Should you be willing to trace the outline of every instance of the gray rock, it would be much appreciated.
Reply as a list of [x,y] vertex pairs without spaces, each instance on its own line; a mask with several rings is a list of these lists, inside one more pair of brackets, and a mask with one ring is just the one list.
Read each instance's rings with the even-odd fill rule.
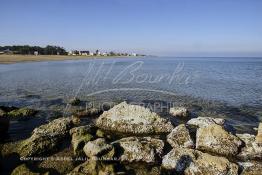
[[262,164],[261,162],[251,161],[249,162],[238,162],[239,165],[242,170],[240,175],[261,175],[262,173]]
[[196,117],[198,118],[194,118],[188,121],[187,124],[188,125],[190,125],[195,126],[199,128],[204,127],[206,127],[210,125],[215,124],[223,126],[225,124],[225,120],[220,118],[203,117]]
[[168,154],[163,157],[162,166],[165,169],[174,171],[179,174],[192,175],[202,175],[206,174],[219,175],[237,175],[238,173],[238,167],[236,164],[229,162],[226,158],[222,157],[213,156],[196,150],[184,148],[173,148]]
[[73,128],[70,131],[70,133],[72,137],[71,143],[74,151],[75,156],[76,155],[83,155],[83,148],[85,144],[94,138],[91,134],[92,130],[93,130],[93,126],[87,125],[85,126],[81,126]]
[[57,147],[62,140],[67,136],[69,135],[69,131],[74,125],[74,119],[72,118],[60,118],[54,120],[47,124],[41,126],[33,130],[32,135],[31,137],[21,142],[18,146],[18,152],[20,155],[25,157],[39,155],[43,155],[44,153],[48,153]]
[[119,156],[120,161],[125,162],[138,162],[155,163],[160,156],[161,158],[162,152],[163,154],[164,143],[162,140],[156,139],[149,137],[129,137],[118,140],[112,143],[115,147],[116,145],[116,150],[122,150],[120,157]]
[[170,108],[169,112],[172,116],[177,117],[181,117],[185,118],[189,116],[189,112],[187,108],[183,107],[173,107],[171,108]]
[[196,139],[196,149],[221,155],[228,156],[233,156],[237,154],[238,154],[239,147],[242,145],[242,141],[237,137],[224,130],[222,126],[214,124],[207,127],[200,128],[197,130]]
[[237,135],[245,144],[245,145],[241,150],[241,152],[237,155],[239,159],[245,160],[249,160],[258,159],[262,160],[262,146],[261,146],[256,142],[255,137],[254,135],[246,134],[237,134]]
[[173,148],[168,154],[163,157],[162,163],[162,167],[168,170],[173,170],[179,173],[183,173],[186,168],[194,161],[196,161],[196,158],[194,154],[195,151],[193,149],[179,148]]
[[176,147],[193,148],[194,148],[194,143],[192,139],[191,138],[189,131],[183,123],[172,130],[172,132],[168,135],[167,136],[167,141],[171,146],[175,148]]
[[99,156],[103,155],[107,153],[113,149],[113,146],[109,144],[107,144],[104,138],[99,138],[93,141],[89,141],[88,144],[87,142],[83,149],[86,155],[86,156],[90,157],[90,158],[95,156]]
[[155,113],[150,111],[149,109],[136,105],[130,105],[125,102],[121,102],[123,103],[118,104],[108,111],[103,112],[103,114],[97,119],[96,124],[98,127],[104,130],[107,130],[115,132],[131,134],[147,134],[162,133],[166,133],[170,132],[173,128],[172,124],[165,119],[162,118]]

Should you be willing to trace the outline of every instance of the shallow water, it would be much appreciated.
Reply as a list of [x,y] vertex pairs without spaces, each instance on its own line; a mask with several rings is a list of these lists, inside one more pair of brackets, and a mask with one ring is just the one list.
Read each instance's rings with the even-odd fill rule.
[[[205,109],[203,114],[211,113],[210,115],[215,115],[220,114],[241,131],[249,131],[261,121],[262,109],[262,58],[183,58],[161,57],[146,57],[142,58],[126,58],[122,59],[118,58],[83,60],[75,60],[44,62],[21,63],[5,65],[0,65],[0,105],[29,106],[47,112],[34,119],[28,121],[29,125],[24,122],[12,121],[9,133],[13,138],[21,131],[28,133],[36,126],[50,119],[49,111],[60,111],[64,112],[66,104],[70,98],[76,96],[83,100],[94,102],[105,101],[120,101],[124,100],[140,102],[151,101],[158,101],[166,103],[173,102],[178,105],[185,105],[190,107],[195,111],[199,106]],[[211,112],[215,110],[215,114]]]

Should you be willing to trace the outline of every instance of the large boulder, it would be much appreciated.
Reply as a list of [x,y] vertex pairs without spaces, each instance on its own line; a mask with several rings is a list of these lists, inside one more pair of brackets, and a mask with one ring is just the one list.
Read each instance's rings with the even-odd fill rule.
[[222,126],[214,124],[207,127],[203,127],[198,129],[197,131],[196,138],[196,149],[221,155],[228,156],[233,156],[237,154],[239,149],[242,144],[242,141],[237,137],[224,130]]
[[106,130],[112,131],[113,132],[117,132],[129,134],[151,134],[166,133],[170,132],[173,128],[172,124],[155,113],[150,111],[150,110],[141,106],[135,105],[130,105],[125,102],[121,102],[123,103],[118,104],[108,111],[103,112],[103,114],[97,119],[96,124],[99,128]]
[[25,164],[23,164],[17,167],[12,171],[11,175],[49,175],[49,174],[48,172],[44,173],[39,173],[31,171]]
[[243,160],[247,160],[258,159],[262,160],[262,146],[261,146],[257,143],[254,135],[246,134],[237,134],[238,137],[243,141],[245,146],[240,150],[242,151],[238,154],[238,158],[242,159]]
[[262,173],[262,163],[260,162],[251,161],[249,162],[238,162],[239,165],[241,169],[241,175],[261,175]]
[[258,128],[258,132],[256,138],[256,143],[262,146],[262,123],[260,123]]
[[84,125],[86,126],[81,126],[73,128],[70,130],[70,134],[72,138],[71,143],[73,148],[74,154],[79,156],[84,154],[83,149],[83,148],[85,144],[94,138],[91,133],[94,131],[92,130],[94,130],[92,125]]
[[158,160],[162,155],[164,146],[164,142],[162,140],[156,139],[149,137],[129,137],[118,140],[112,143],[116,148],[116,150],[121,151],[117,153],[120,154],[119,159],[122,162],[130,162],[128,163],[135,162],[156,163]]
[[168,135],[167,136],[167,141],[173,148],[177,147],[194,148],[194,143],[190,135],[190,133],[188,129],[186,128],[185,124],[181,124],[172,130],[172,132]]
[[66,137],[69,136],[69,130],[74,126],[74,122],[75,122],[73,118],[60,118],[54,120],[47,124],[46,124],[34,129],[31,137],[23,141],[17,147],[19,155],[25,157],[38,155],[42,155],[49,152],[58,147],[60,142]]
[[171,108],[170,108],[169,112],[172,116],[176,117],[180,117],[185,118],[189,116],[189,112],[187,108],[183,107],[173,107]]
[[191,125],[199,128],[206,127],[210,125],[215,124],[223,126],[225,123],[225,119],[218,118],[204,117],[199,117],[191,119],[187,122],[187,125]]
[[169,170],[173,171],[179,174],[192,175],[202,175],[206,174],[219,175],[237,175],[238,173],[238,167],[236,164],[229,162],[226,158],[222,157],[213,156],[196,150],[183,148],[173,148],[168,154],[164,156],[162,163],[162,167],[168,170]]

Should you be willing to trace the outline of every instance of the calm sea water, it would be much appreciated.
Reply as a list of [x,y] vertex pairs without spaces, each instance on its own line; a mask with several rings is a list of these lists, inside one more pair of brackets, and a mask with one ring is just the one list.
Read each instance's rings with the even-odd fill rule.
[[[118,58],[104,59],[78,60],[43,62],[21,63],[5,65],[0,65],[0,105],[30,106],[38,109],[47,110],[53,109],[57,105],[65,105],[68,100],[75,96],[88,101],[111,101],[115,100],[146,101],[175,101],[179,99],[180,102],[186,105],[196,100],[204,102],[213,102],[210,108],[215,110],[218,106],[220,111],[227,115],[231,123],[244,129],[255,127],[261,119],[262,109],[262,58],[183,58],[161,57],[146,57],[144,58],[126,58],[122,59]],[[10,132],[16,133],[18,129],[25,129],[25,126],[14,122]]]

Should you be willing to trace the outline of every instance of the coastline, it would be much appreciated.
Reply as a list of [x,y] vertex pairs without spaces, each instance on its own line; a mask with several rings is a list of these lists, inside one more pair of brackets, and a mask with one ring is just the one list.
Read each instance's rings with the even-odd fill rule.
[[[135,56],[82,56],[56,55],[40,55],[36,56],[32,55],[0,55],[0,64],[10,64],[26,62],[32,62],[51,61],[55,61],[74,60],[78,60],[91,59],[100,58],[98,59],[116,58],[135,58]],[[137,56],[137,58],[141,58],[143,56]]]

